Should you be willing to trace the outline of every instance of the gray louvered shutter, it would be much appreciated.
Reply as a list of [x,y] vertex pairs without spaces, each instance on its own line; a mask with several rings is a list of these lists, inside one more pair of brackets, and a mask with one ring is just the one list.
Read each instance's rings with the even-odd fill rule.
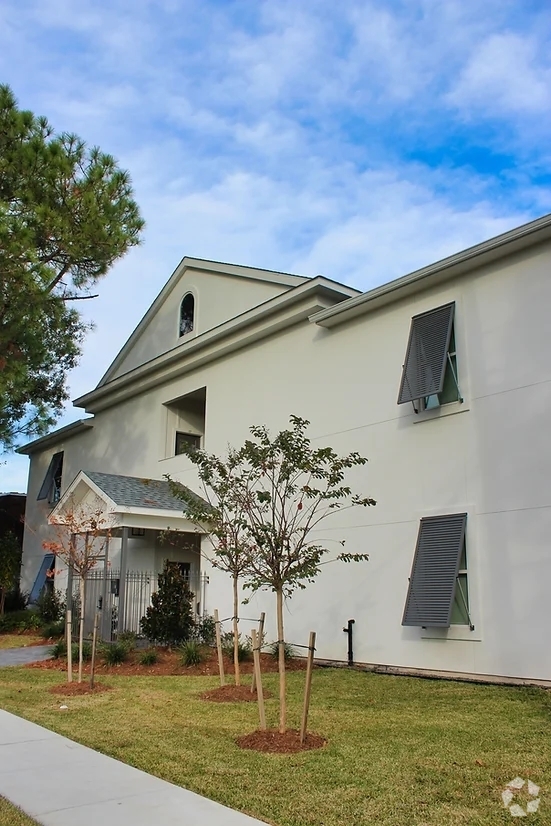
[[467,513],[430,517],[421,519],[416,548],[402,623],[407,626],[442,627],[449,627],[462,548],[465,538]]
[[443,388],[447,357],[454,316],[455,303],[454,302],[413,317],[411,324],[409,337],[398,400],[398,404],[414,401],[441,392]]
[[36,500],[46,499],[49,495],[53,481],[58,471],[63,459],[63,452],[60,452],[53,455],[45,477]]

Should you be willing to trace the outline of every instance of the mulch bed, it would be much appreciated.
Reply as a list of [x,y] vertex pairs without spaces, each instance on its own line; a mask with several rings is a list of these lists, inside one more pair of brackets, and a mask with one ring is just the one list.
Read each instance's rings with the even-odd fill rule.
[[[142,652],[135,651],[130,654],[128,660],[121,664],[112,666],[106,665],[100,657],[96,662],[95,673],[105,675],[111,674],[125,676],[219,676],[217,654],[215,649],[205,649],[205,660],[198,665],[187,667],[182,664],[180,652],[157,647],[158,661],[154,665],[140,665],[139,659]],[[62,671],[66,671],[66,662],[64,658],[55,660],[47,660],[29,664],[28,668]],[[278,669],[277,659],[268,654],[261,654],[261,669],[263,673],[275,673]],[[286,670],[291,671],[306,670],[306,659],[298,658],[293,658],[286,662]],[[240,664],[240,673],[246,675],[251,675],[253,671],[253,661],[248,661]],[[233,662],[230,658],[224,657],[224,670],[227,675],[234,675]],[[89,675],[89,663],[84,663],[84,673]],[[73,669],[78,666],[78,661],[73,663]]]
[[[215,702],[257,702],[258,696],[256,690],[252,694],[249,686],[245,686],[225,685],[213,690],[207,691],[199,695],[200,699]],[[263,697],[266,699],[272,696],[270,692],[263,690]]]
[[241,748],[264,752],[286,754],[321,748],[326,745],[326,739],[319,735],[307,732],[304,744],[300,744],[300,732],[294,729],[288,730],[282,735],[276,728],[267,730],[258,730],[250,734],[239,737],[236,742]]
[[96,694],[111,690],[112,690],[112,687],[101,683],[95,683],[93,689],[90,686],[89,682],[83,682],[81,683],[75,682],[57,685],[52,687],[48,690],[54,694],[66,696],[85,695]]

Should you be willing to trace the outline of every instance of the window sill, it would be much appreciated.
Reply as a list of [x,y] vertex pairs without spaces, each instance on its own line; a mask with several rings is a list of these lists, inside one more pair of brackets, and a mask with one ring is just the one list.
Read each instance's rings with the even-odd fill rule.
[[416,424],[426,421],[443,418],[465,412],[470,411],[470,405],[466,402],[453,402],[434,409],[425,410],[417,414],[413,413],[413,422]]
[[482,641],[482,636],[475,625],[475,630],[471,631],[468,625],[453,625],[448,628],[421,628],[421,639],[430,640],[449,640],[477,642]]

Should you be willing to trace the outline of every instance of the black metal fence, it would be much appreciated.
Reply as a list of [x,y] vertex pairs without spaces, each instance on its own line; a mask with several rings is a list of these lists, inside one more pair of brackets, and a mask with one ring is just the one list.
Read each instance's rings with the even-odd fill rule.
[[[85,636],[89,636],[92,632],[95,614],[99,609],[100,617],[100,633],[103,640],[111,642],[122,630],[140,634],[140,621],[151,604],[151,596],[158,588],[158,573],[149,571],[127,571],[125,579],[125,587],[121,588],[120,572],[116,570],[94,570],[87,575],[85,590]],[[208,576],[191,570],[186,577],[191,591],[194,595],[195,610],[198,617],[205,613],[205,604]],[[79,601],[80,601],[78,580],[73,580],[72,612],[73,634],[78,636]]]

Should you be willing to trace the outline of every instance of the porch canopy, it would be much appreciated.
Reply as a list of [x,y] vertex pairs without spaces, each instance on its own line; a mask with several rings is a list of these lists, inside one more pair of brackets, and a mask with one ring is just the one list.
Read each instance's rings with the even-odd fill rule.
[[184,502],[173,495],[168,481],[81,470],[66,490],[50,514],[48,520],[50,524],[65,524],[69,513],[73,514],[77,511],[97,514],[107,531],[121,528],[139,528],[164,531],[169,530],[194,533],[198,532],[198,527],[186,517]]
[[[128,548],[130,530],[137,529],[160,533],[167,531],[200,535],[205,533],[186,517],[184,501],[173,495],[169,482],[165,480],[135,477],[81,470],[66,490],[48,517],[48,522],[53,525],[66,525],[74,533],[85,534],[93,520],[94,529],[107,537],[101,556],[95,558],[96,563],[103,561],[106,583],[110,557],[109,548],[111,536],[120,538],[120,558],[118,620],[118,632],[125,630],[125,619],[127,610],[126,585],[128,570]],[[72,572],[69,565],[68,576],[68,605],[71,598]]]

